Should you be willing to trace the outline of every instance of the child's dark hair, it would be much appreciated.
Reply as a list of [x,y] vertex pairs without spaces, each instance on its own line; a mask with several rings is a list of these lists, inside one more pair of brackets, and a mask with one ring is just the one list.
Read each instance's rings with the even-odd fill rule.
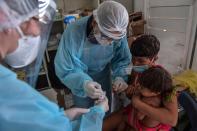
[[156,67],[151,67],[147,70],[143,72],[141,76],[139,78],[139,83],[142,87],[147,88],[151,91],[156,93],[160,93],[161,95],[161,97],[162,101],[166,100],[169,95],[170,97],[174,90],[172,83],[172,79],[171,75],[163,68],[158,66]]
[[147,34],[143,35],[139,37],[131,44],[130,51],[132,55],[132,56],[139,57],[147,57],[151,58],[155,57],[158,53],[160,49],[160,43],[158,39],[157,40],[156,36],[152,35],[145,35]]

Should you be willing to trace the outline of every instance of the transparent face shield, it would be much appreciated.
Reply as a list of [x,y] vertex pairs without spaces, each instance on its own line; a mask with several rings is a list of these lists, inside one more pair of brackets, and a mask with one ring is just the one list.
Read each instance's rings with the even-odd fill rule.
[[106,36],[101,32],[100,31],[98,27],[99,26],[97,26],[93,28],[94,34],[93,32],[94,36],[98,42],[99,43],[102,45],[108,45],[112,43],[113,39]]
[[[27,74],[26,76],[26,80],[31,86],[36,87],[36,84],[39,74],[46,74],[47,72],[47,61],[45,56],[44,56],[46,48],[47,48],[48,41],[53,21],[55,15],[56,5],[54,1],[50,1],[50,3],[42,3],[43,1],[44,0],[40,0],[39,3],[39,14],[37,18],[39,18],[40,27],[41,32],[40,37],[41,38],[40,43],[39,51],[37,56],[33,63],[29,65],[26,69]],[[45,4],[45,6],[43,5]],[[45,8],[46,7],[48,8]]]
[[[38,23],[40,28],[40,35],[36,37],[38,37],[40,38],[38,48],[37,46],[38,50],[36,53],[35,59],[28,65],[24,67],[15,69],[16,68],[12,68],[17,74],[18,78],[25,81],[35,88],[37,80],[39,73],[40,75],[40,70],[47,72],[46,70],[47,70],[46,62],[45,58],[43,58],[47,45],[49,36],[53,21],[53,19],[55,15],[56,5],[54,2],[55,1],[51,1],[45,0],[47,1],[40,0],[39,3],[39,9],[37,12],[37,14],[24,21],[25,22],[33,18],[39,21]],[[20,35],[22,39],[25,39],[31,37],[33,36],[27,36],[20,26],[16,26],[15,28]],[[29,42],[25,43],[28,44],[28,43]],[[41,5],[40,3],[41,1]]]
[[116,42],[116,43],[120,42],[121,39],[114,39],[107,36],[103,33],[100,31],[98,26],[95,26],[91,32],[90,33],[88,37],[89,40],[94,43],[100,44],[105,46],[111,44],[112,42]]

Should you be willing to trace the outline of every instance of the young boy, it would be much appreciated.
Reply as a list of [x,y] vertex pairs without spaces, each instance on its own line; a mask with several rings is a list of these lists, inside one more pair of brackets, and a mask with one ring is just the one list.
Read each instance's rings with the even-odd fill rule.
[[142,35],[135,40],[131,46],[130,50],[132,55],[133,70],[130,76],[129,85],[129,86],[126,91],[127,97],[129,98],[131,97],[133,92],[135,88],[134,88],[137,81],[138,77],[143,71],[147,69],[151,66],[155,65],[155,61],[158,59],[158,55],[160,48],[160,43],[158,39],[153,35]]

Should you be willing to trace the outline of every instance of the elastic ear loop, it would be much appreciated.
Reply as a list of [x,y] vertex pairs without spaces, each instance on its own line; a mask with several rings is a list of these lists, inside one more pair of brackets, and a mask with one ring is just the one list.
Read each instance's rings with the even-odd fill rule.
[[19,26],[16,27],[16,28],[22,39],[23,38],[25,37],[25,36],[23,32]]

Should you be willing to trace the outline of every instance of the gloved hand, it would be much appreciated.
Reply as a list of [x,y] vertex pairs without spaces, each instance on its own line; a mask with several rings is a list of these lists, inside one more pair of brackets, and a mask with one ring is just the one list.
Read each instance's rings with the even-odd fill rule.
[[87,95],[88,96],[93,99],[98,99],[102,97],[103,95],[103,91],[100,84],[96,82],[90,81],[86,81],[84,85],[84,90]]
[[75,119],[81,115],[85,113],[87,113],[91,110],[90,109],[80,108],[71,108],[66,110],[65,109],[65,114],[71,121]]
[[117,76],[113,84],[113,88],[114,92],[118,93],[122,92],[128,88],[128,84],[122,79],[124,78],[118,77]]
[[107,97],[105,95],[104,99],[95,101],[95,104],[102,107],[106,113],[109,109],[109,106]]

